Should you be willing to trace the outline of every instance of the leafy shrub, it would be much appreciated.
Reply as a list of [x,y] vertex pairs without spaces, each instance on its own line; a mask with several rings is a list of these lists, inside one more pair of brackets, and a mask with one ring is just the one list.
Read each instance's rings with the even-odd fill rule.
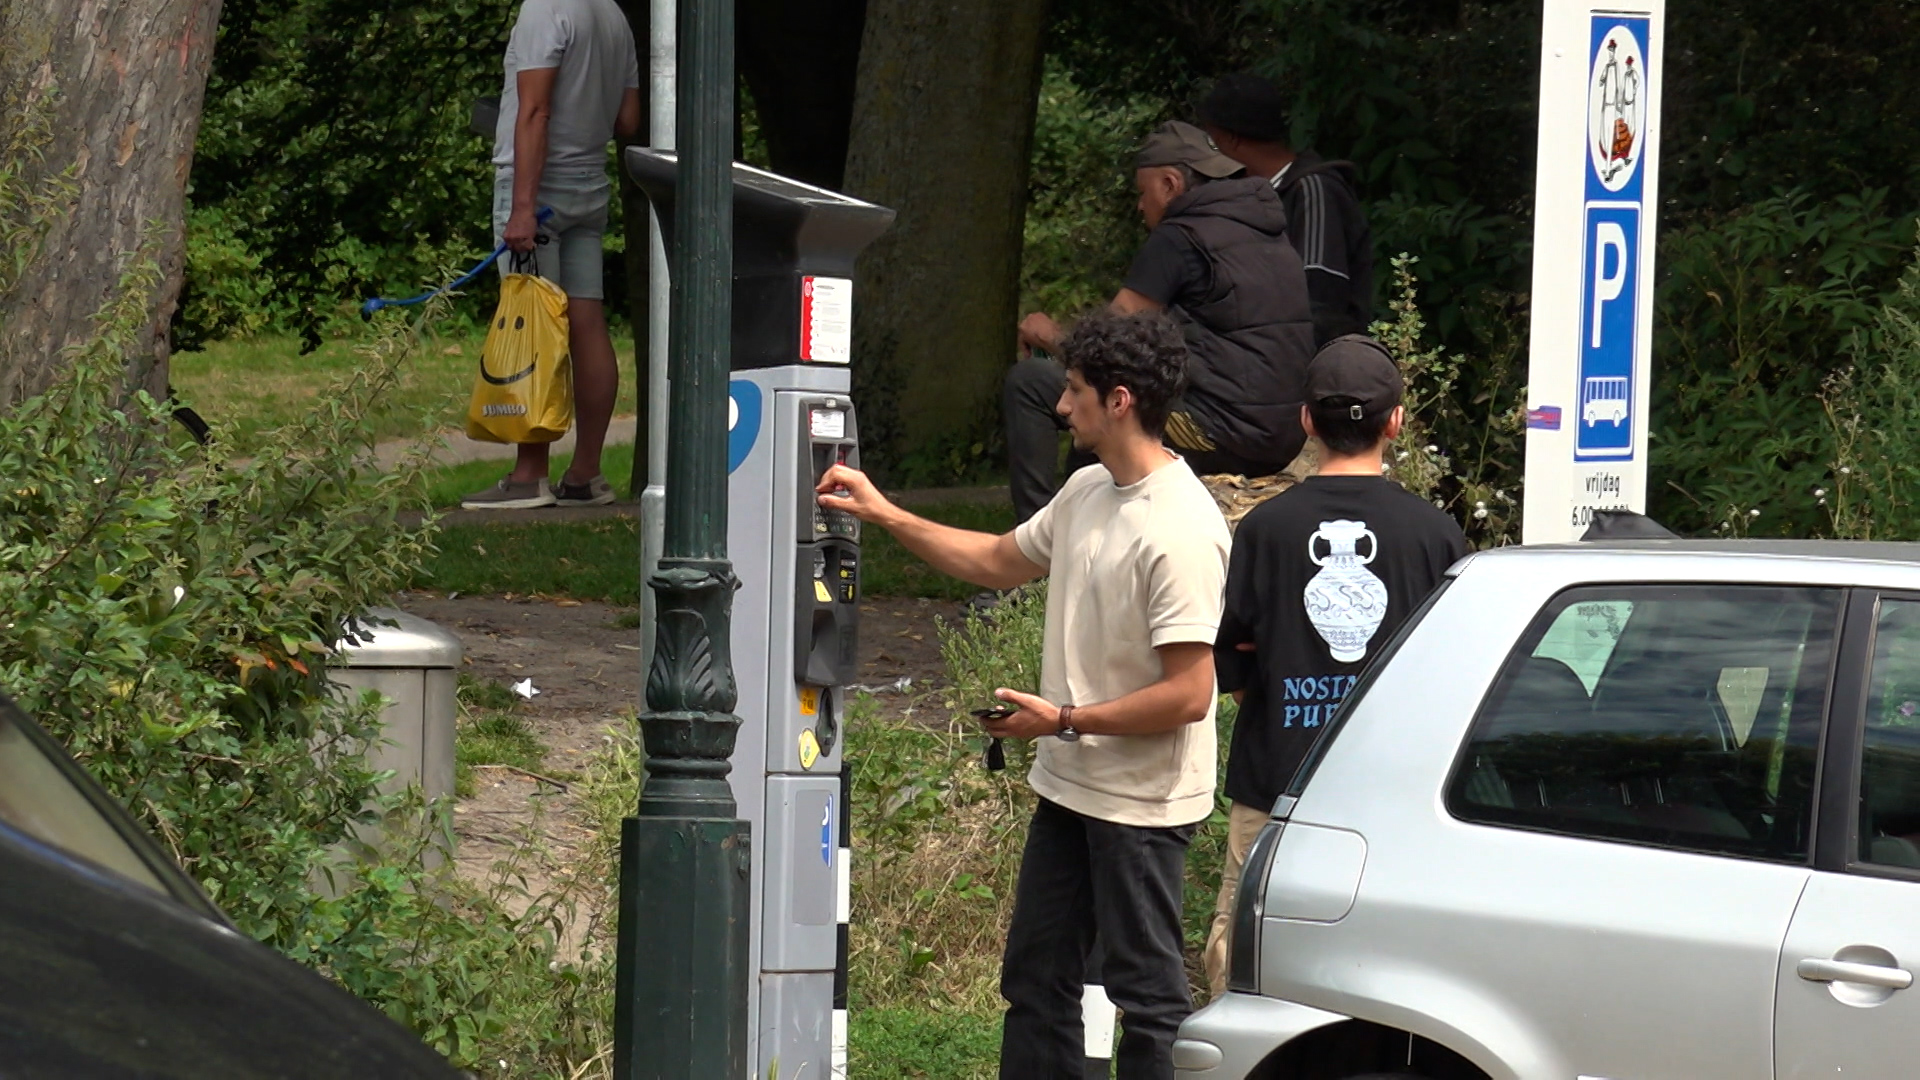
[[1043,578],[1010,593],[988,616],[968,607],[957,625],[938,620],[936,626],[943,660],[952,689],[947,704],[958,710],[989,706],[995,689],[1003,687],[1030,693],[1039,693],[1048,581]]
[[468,130],[469,109],[476,97],[499,92],[503,49],[516,5],[509,0],[462,0],[458,3],[310,0],[281,4],[244,0],[225,4],[195,153],[190,243],[200,258],[190,261],[186,292],[174,329],[176,347],[186,348],[235,330],[236,304],[256,295],[267,297],[275,328],[298,331],[312,343],[349,328],[358,298],[413,291],[444,265],[490,246],[491,141]]
[[240,234],[232,214],[217,205],[190,208],[185,229],[186,248],[181,303],[181,319],[186,331],[176,338],[184,345],[200,341],[253,336],[293,312],[288,306],[277,300],[271,277],[263,270],[263,259]]
[[430,549],[430,531],[394,524],[413,483],[408,473],[363,477],[355,464],[357,418],[392,369],[364,373],[248,462],[179,450],[167,437],[165,408],[141,394],[124,395],[123,359],[147,313],[154,268],[144,261],[66,378],[0,420],[0,623],[0,684],[46,723],[148,825],[247,932],[285,948],[305,935],[304,883],[325,850],[360,814],[371,780],[353,748],[371,734],[367,708],[339,708],[326,690],[325,661],[351,619],[389,593]]
[[1034,802],[1023,770],[1010,761],[1006,772],[986,772],[981,761],[982,738],[970,717],[943,724],[880,716],[871,699],[862,697],[847,711],[848,762],[852,772],[852,918],[850,922],[850,988],[856,1009],[914,1008],[977,1014],[998,1011],[997,977],[1026,825]]
[[[575,924],[570,893],[515,897],[511,867],[484,890],[422,869],[444,808],[422,805],[417,792],[378,798],[363,752],[378,733],[379,698],[338,695],[326,678],[334,643],[358,627],[357,615],[412,576],[432,549],[432,526],[402,526],[399,512],[420,505],[419,460],[382,475],[362,469],[372,442],[365,419],[416,341],[397,319],[385,319],[371,341],[367,366],[322,396],[307,418],[273,432],[248,460],[173,440],[167,407],[125,386],[126,359],[151,311],[156,265],[140,255],[91,339],[47,392],[0,416],[0,686],[34,715],[123,803],[246,933],[313,967],[409,1026],[459,1066],[510,1060],[506,1075],[576,1076],[602,1045],[610,979],[597,953],[562,954],[562,929]],[[346,842],[355,826],[385,816],[386,848],[348,865]]]
[[1388,457],[1389,475],[1404,487],[1454,514],[1475,547],[1490,547],[1513,542],[1519,521],[1524,404],[1515,371],[1518,343],[1509,341],[1479,364],[1428,341],[1414,270],[1417,259],[1404,253],[1391,261],[1395,297],[1390,303],[1391,318],[1374,324],[1371,330],[1401,365],[1406,382],[1406,422]]
[[1135,207],[1132,160],[1135,149],[1163,110],[1161,104],[1145,97],[1104,102],[1080,88],[1065,67],[1051,58],[1045,66],[1036,109],[1021,267],[1022,309],[1046,311],[1062,317],[1104,305],[1118,290],[1135,250],[1144,239],[1145,229]]
[[1824,381],[1847,364],[1852,339],[1878,332],[1881,302],[1894,282],[1913,220],[1888,212],[1883,191],[1817,202],[1802,194],[1788,194],[1662,236],[1660,254],[1663,275],[1656,298],[1651,464],[1656,483],[1649,491],[1650,514],[1680,532],[1704,533],[1736,520],[1753,533],[1804,537],[1824,530],[1828,516],[1815,495],[1836,455],[1831,432],[1818,405]]
[[1822,402],[1833,454],[1829,470],[1810,494],[1815,505],[1828,509],[1833,536],[1852,539],[1913,540],[1920,534],[1920,413],[1920,254],[1919,250],[1896,287],[1875,312],[1870,332],[1855,335],[1852,367],[1835,372],[1822,387]]

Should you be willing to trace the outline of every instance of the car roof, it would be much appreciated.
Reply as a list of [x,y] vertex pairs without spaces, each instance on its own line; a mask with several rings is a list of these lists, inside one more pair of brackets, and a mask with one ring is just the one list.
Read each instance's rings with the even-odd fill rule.
[[1677,574],[1697,575],[1709,579],[1844,584],[1920,590],[1920,543],[1869,541],[1781,539],[1614,539],[1564,544],[1508,546],[1473,553],[1456,563],[1448,575],[1458,575],[1471,565],[1490,570],[1522,560],[1536,569],[1544,569],[1548,561],[1563,563],[1569,576],[1626,579],[1639,571],[1671,579]]

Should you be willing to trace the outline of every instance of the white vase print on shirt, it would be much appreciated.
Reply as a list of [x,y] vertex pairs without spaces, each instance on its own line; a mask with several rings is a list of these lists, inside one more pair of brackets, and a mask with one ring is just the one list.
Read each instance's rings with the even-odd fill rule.
[[[1366,566],[1378,555],[1378,539],[1365,522],[1344,520],[1323,521],[1309,539],[1309,559],[1322,569],[1305,586],[1304,601],[1308,619],[1329,647],[1333,660],[1349,663],[1363,659],[1388,610],[1387,586]],[[1367,548],[1364,558],[1357,551],[1363,538]],[[1323,559],[1319,549],[1323,540],[1328,551]]]

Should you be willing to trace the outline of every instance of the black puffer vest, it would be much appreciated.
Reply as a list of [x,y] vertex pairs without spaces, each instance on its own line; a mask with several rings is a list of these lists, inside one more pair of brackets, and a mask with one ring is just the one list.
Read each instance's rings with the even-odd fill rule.
[[1191,354],[1184,407],[1218,446],[1253,462],[1284,468],[1306,441],[1299,417],[1307,366],[1314,353],[1313,325],[1304,269],[1287,235],[1287,219],[1279,198],[1266,180],[1251,177],[1207,182],[1173,200],[1161,224],[1186,232],[1212,268],[1212,284],[1202,300],[1171,309],[1183,328]]

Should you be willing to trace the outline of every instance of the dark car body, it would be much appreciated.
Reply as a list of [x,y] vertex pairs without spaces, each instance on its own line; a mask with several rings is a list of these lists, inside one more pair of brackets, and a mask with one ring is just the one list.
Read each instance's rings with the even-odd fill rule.
[[455,1078],[462,1076],[407,1030],[330,982],[239,933],[115,802],[33,722],[0,697],[0,1078],[287,1078]]

